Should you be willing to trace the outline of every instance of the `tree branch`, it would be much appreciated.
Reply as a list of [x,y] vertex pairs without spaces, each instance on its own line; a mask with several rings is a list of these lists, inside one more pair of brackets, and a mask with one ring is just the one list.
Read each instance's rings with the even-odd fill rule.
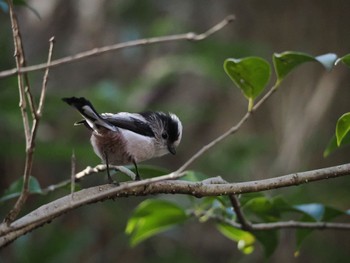
[[237,221],[241,224],[241,229],[248,231],[252,230],[252,225],[245,217],[241,209],[241,206],[239,200],[236,195],[229,195],[229,198],[235,212],[237,217]]
[[[345,176],[350,174],[350,163],[342,165],[299,173],[295,173],[278,177],[255,181],[236,183],[225,183],[221,178],[216,178],[199,182],[177,181],[159,181],[159,177],[147,179],[140,181],[123,183],[119,186],[107,185],[102,185],[81,190],[71,195],[68,195],[44,205],[8,225],[4,223],[0,225],[0,247],[5,245],[11,242],[20,236],[30,231],[51,221],[61,215],[75,209],[80,206],[106,200],[106,199],[131,196],[139,196],[159,194],[183,194],[192,195],[198,197],[228,195],[242,193],[257,192],[308,183],[316,181]],[[318,225],[319,228],[323,227],[334,226],[331,222],[326,224]],[[285,226],[293,227],[294,223],[290,223]],[[282,228],[277,223],[274,228]],[[308,226],[304,223],[299,226]],[[258,227],[263,228],[264,224]]]
[[274,86],[272,86],[264,96],[255,104],[253,108],[244,115],[238,123],[230,128],[225,132],[216,138],[205,145],[199,150],[190,158],[179,168],[173,173],[169,176],[171,178],[165,178],[164,180],[180,178],[179,174],[183,172],[186,169],[195,161],[205,153],[212,148],[225,139],[229,136],[237,132],[241,127],[259,107],[261,107],[266,100],[272,96],[272,94],[276,91],[279,84],[279,82],[276,82]]
[[261,231],[281,229],[286,229],[290,228],[294,229],[301,228],[305,229],[334,230],[350,230],[350,223],[343,223],[321,222],[308,222],[292,221],[294,220],[281,222],[265,223],[259,223],[251,224],[249,230],[245,229],[245,227],[241,224],[220,216],[216,215],[211,215],[210,218],[219,222],[224,223],[236,228],[249,231]]
[[173,35],[158,37],[149,38],[136,40],[131,41],[93,49],[88,51],[83,52],[73,55],[54,60],[48,65],[45,63],[40,64],[21,68],[15,68],[7,70],[0,72],[0,78],[8,77],[20,73],[24,73],[46,69],[44,68],[49,67],[55,67],[61,65],[78,61],[85,59],[89,57],[95,56],[110,52],[116,51],[121,49],[158,43],[159,43],[188,40],[189,41],[200,41],[205,39],[217,32],[233,21],[235,20],[235,16],[231,14],[224,19],[220,22],[205,32],[200,34],[193,33],[193,32],[182,34]]
[[[44,75],[43,80],[40,100],[38,110],[32,113],[32,115],[34,118],[31,131],[29,138],[29,143],[26,150],[26,158],[24,171],[23,178],[23,185],[21,193],[14,206],[5,218],[5,222],[8,224],[14,220],[18,215],[26,201],[29,195],[29,180],[31,173],[33,161],[35,145],[35,141],[37,132],[42,114],[43,107],[45,98],[47,85],[49,68],[47,67]],[[54,36],[50,40],[50,46],[48,54],[47,66],[50,63],[52,56],[54,41]],[[27,93],[31,96],[30,91],[28,88]]]
[[[20,34],[17,18],[13,8],[13,4],[11,0],[7,0],[12,28],[12,33],[14,45],[14,55],[16,63],[16,68],[17,72],[21,72],[21,68],[25,66],[24,49],[23,51],[22,40]],[[22,73],[18,73],[18,77],[19,99],[19,105],[21,112],[23,123],[26,142],[26,148],[28,148],[30,135],[30,129],[28,116],[27,109],[27,104],[25,96],[25,89],[24,78]]]
[[[74,180],[75,182],[79,181],[85,177],[96,173],[102,172],[106,170],[106,166],[105,164],[101,164],[94,167],[93,168],[89,166],[87,167],[83,170],[79,172],[74,175]],[[55,190],[66,186],[72,183],[72,179],[68,179],[63,181],[56,184],[51,185],[41,191],[45,194],[55,191]],[[121,166],[109,165],[110,170],[113,169],[122,173],[128,176],[133,180],[135,180],[136,175],[132,171],[127,168],[123,166]]]

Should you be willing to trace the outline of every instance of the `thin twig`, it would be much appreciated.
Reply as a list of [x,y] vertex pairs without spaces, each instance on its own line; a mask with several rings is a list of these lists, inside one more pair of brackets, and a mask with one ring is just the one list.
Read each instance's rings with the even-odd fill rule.
[[[90,167],[90,166],[87,167],[83,170],[79,172],[74,174],[74,180],[75,182],[79,181],[89,175],[95,174],[106,170],[106,165],[102,164],[101,164],[94,167]],[[72,179],[68,179],[70,180],[65,180],[56,184],[51,185],[42,190],[43,194],[47,194],[48,193],[64,187],[72,183]],[[120,166],[110,165],[110,169],[113,169],[122,173],[128,176],[133,180],[135,180],[136,175],[132,171],[125,167],[124,166]]]
[[19,99],[19,105],[21,112],[23,123],[26,142],[26,149],[28,148],[30,135],[30,129],[27,110],[27,104],[25,96],[25,88],[23,74],[21,73],[21,69],[24,65],[24,60],[25,62],[23,50],[21,42],[21,37],[19,32],[19,28],[17,18],[14,12],[12,0],[7,0],[12,27],[12,32],[14,44],[14,55],[16,63],[16,69],[18,73],[18,77]]
[[[237,195],[233,194],[228,195],[228,196],[232,206],[237,218],[237,221],[241,224],[241,228],[247,231],[251,230],[251,222],[247,220],[241,208],[241,205]],[[210,178],[202,181],[203,184],[228,184],[228,182],[220,177],[218,177]]]
[[73,194],[75,190],[75,182],[76,178],[75,180],[76,168],[76,159],[74,150],[73,149],[71,160],[71,183],[70,181],[71,185],[71,194]]
[[[193,33],[188,33],[173,35],[157,37],[135,40],[127,42],[102,47],[79,53],[52,61],[49,65],[50,68],[53,67],[82,60],[90,57],[100,55],[105,53],[112,52],[122,49],[127,48],[145,45],[149,45],[159,43],[178,41],[188,40],[189,41],[200,41],[205,39],[217,32],[230,23],[235,20],[235,15],[228,15],[227,17],[204,33],[199,34]],[[21,69],[15,68],[11,69],[0,72],[0,78],[2,78],[14,75],[20,72],[22,73],[36,71],[45,69],[47,66],[46,62],[41,64],[36,65],[20,68]]]
[[[16,67],[19,73],[21,69],[26,67],[26,62],[24,49],[20,29],[19,31],[19,26],[17,17],[14,11],[13,4],[11,0],[7,0],[8,6],[9,6],[13,37],[14,39],[15,52],[16,62]],[[30,84],[28,74],[24,73],[25,74],[18,74],[18,78],[20,78],[19,82],[19,86],[21,90],[20,93],[20,106],[23,102],[23,108],[26,109],[25,95],[27,95],[28,102],[30,111],[32,114],[33,119],[36,113],[35,108],[35,104],[30,89]],[[27,123],[26,126],[28,133],[26,133],[27,137],[27,147],[29,140],[29,123]],[[28,121],[28,116],[26,111],[26,117],[27,117],[26,121]]]
[[171,179],[179,178],[177,175],[187,169],[189,165],[190,165],[210,149],[225,139],[229,136],[237,132],[241,127],[249,118],[252,114],[254,112],[269,98],[270,98],[272,94],[276,91],[279,84],[280,83],[277,83],[272,87],[268,91],[255,105],[251,110],[246,113],[238,123],[230,128],[225,132],[204,146],[198,151],[190,158],[179,168],[174,172],[175,177],[174,175]]
[[241,206],[238,197],[235,195],[229,195],[229,198],[234,210],[237,217],[238,222],[241,224],[243,230],[250,231],[252,226],[252,225],[245,217],[242,210],[241,211]]
[[[22,209],[29,195],[29,181],[31,173],[33,161],[35,145],[35,140],[41,117],[46,91],[48,76],[49,68],[47,67],[43,78],[43,82],[41,95],[40,102],[41,106],[39,106],[38,111],[33,114],[34,118],[32,126],[31,133],[29,139],[29,144],[26,151],[26,158],[24,171],[23,178],[23,187],[21,193],[14,206],[5,218],[5,222],[8,224],[14,220],[18,215]],[[47,63],[47,65],[50,63],[52,56],[54,42],[54,38],[50,38],[50,45]],[[31,92],[28,89],[27,92]]]
[[[306,222],[296,221],[290,220],[292,221],[284,221],[269,223],[255,223],[250,225],[249,231],[261,231],[281,229],[308,229],[331,230],[350,230],[350,223],[344,223],[322,222]],[[243,225],[235,222],[224,217],[216,215],[210,215],[211,219],[230,225],[230,226],[244,230],[246,230]]]
[[52,59],[53,50],[55,39],[54,35],[53,37],[51,37],[49,41],[50,45],[49,49],[48,58],[46,65],[47,65],[43,79],[41,92],[38,109],[37,112],[37,116],[38,114],[40,118],[43,110],[46,94],[47,86],[49,70],[48,64],[49,65]]

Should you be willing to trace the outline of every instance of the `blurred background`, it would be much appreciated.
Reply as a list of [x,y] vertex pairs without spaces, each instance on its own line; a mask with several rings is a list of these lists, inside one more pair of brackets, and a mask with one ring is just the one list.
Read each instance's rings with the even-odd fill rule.
[[[28,5],[38,13],[40,18],[27,7],[16,7],[28,65],[46,62],[49,38],[55,35],[54,59],[94,48],[136,39],[189,32],[202,33],[231,13],[236,14],[237,20],[206,40],[198,42],[174,42],[126,49],[51,69],[43,118],[38,133],[33,172],[43,188],[69,178],[71,169],[70,158],[74,148],[77,161],[77,171],[98,164],[99,160],[92,151],[89,141],[89,132],[82,127],[73,127],[73,123],[81,118],[79,114],[62,102],[61,97],[83,96],[91,100],[99,112],[158,110],[175,112],[184,124],[184,137],[176,156],[168,156],[144,163],[162,167],[169,170],[176,169],[201,147],[236,123],[245,113],[247,106],[245,98],[223,71],[223,61],[228,57],[260,56],[270,61],[273,53],[291,50],[317,55],[332,52],[340,56],[350,53],[350,36],[348,32],[350,2],[345,0],[332,1],[238,0],[209,1],[205,0],[178,1],[126,0],[115,1],[72,0],[27,0]],[[349,161],[349,149],[342,149],[323,159],[323,152],[334,131],[337,119],[345,112],[349,112],[350,70],[341,64],[328,73],[321,66],[311,62],[299,68],[288,77],[277,92],[244,126],[239,132],[214,148],[190,167],[210,177],[220,175],[228,181],[235,182],[266,178],[345,163]],[[236,245],[217,232],[211,223],[199,223],[193,220],[178,228],[152,238],[134,248],[130,247],[124,231],[127,220],[136,206],[147,197],[132,197],[85,206],[65,215],[17,240],[0,252],[1,262],[204,262],[263,262],[263,250],[258,244],[253,254],[246,256],[239,251]],[[0,185],[1,193],[20,177],[24,168],[25,149],[22,122],[18,104],[17,77],[0,79]],[[280,231],[280,242],[270,262],[317,262],[346,262],[350,255],[348,231],[318,231],[307,238],[298,257],[294,258],[295,244],[294,230]],[[342,178],[267,192],[271,196],[282,195],[292,204],[321,202],[344,210],[349,208],[349,178]],[[15,67],[11,27],[8,14],[0,10],[0,71]],[[34,196],[30,198],[24,212],[28,212],[41,205],[69,193],[69,189],[62,189],[45,196]],[[29,73],[34,97],[39,98],[43,72]],[[86,187],[106,183],[105,173],[93,176],[80,185]],[[14,200],[1,204],[0,214],[2,218],[13,205]],[[186,197],[171,196],[164,197],[178,203],[185,202]]]

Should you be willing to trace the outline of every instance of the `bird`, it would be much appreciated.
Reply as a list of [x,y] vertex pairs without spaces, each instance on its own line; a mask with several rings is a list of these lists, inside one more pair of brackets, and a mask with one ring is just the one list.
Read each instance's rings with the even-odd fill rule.
[[95,109],[91,102],[83,97],[72,97],[68,98],[61,98],[64,102],[73,107],[82,115],[83,120],[77,122],[73,125],[84,125],[92,131],[90,141],[95,153],[106,166],[108,179],[109,183],[120,184],[112,180],[109,170],[109,165],[122,165],[133,164],[135,168],[136,174],[135,180],[141,180],[137,164],[140,162],[170,153],[176,155],[176,150],[181,141],[183,127],[181,121],[175,114],[156,111],[148,111],[137,113],[122,112],[114,113],[103,113],[99,114]]

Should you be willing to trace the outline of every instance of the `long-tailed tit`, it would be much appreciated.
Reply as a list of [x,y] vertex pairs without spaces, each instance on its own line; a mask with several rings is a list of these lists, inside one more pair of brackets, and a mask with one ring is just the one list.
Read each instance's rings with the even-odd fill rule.
[[134,113],[120,112],[115,114],[109,113],[98,114],[90,102],[84,98],[71,97],[61,99],[78,110],[85,120],[74,123],[76,125],[83,124],[87,127],[92,130],[91,141],[94,151],[106,165],[108,178],[110,183],[112,182],[109,171],[109,164],[118,165],[123,165],[133,163],[136,170],[136,180],[141,180],[140,176],[138,172],[137,163],[169,153],[176,154],[176,148],[180,143],[182,135],[182,125],[180,120],[175,114],[151,111],[139,113]]

